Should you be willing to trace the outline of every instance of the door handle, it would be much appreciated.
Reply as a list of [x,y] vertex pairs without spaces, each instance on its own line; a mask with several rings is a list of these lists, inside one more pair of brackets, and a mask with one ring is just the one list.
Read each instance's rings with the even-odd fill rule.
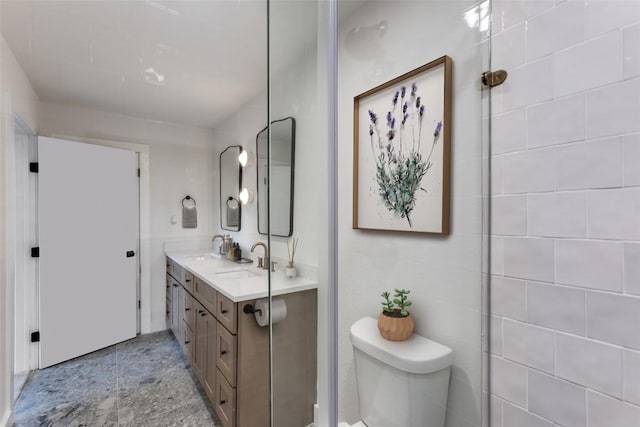
[[131,250],[126,252],[126,256],[127,258],[131,257],[134,257],[136,252]]

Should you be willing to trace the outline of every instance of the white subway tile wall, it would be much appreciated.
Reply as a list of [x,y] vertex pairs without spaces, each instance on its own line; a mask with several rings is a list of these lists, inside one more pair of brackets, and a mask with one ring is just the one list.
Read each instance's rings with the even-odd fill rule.
[[490,427],[566,426],[615,427],[640,426],[640,0],[493,0],[492,69],[506,68],[510,75],[504,85],[492,90],[491,212],[490,371]]

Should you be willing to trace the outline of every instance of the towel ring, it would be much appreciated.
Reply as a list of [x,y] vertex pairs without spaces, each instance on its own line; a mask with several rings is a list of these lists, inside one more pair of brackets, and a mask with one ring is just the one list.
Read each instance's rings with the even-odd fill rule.
[[183,198],[181,203],[184,208],[185,206],[185,200],[189,201],[193,201],[193,206],[196,206],[196,202],[194,198],[193,198],[189,195],[187,195],[187,196]]
[[239,206],[239,201],[233,197],[229,196],[231,197],[228,197],[226,204],[229,209],[237,209]]

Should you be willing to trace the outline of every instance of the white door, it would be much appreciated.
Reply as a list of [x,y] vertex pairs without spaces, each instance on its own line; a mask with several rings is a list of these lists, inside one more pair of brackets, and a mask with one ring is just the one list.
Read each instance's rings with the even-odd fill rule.
[[43,137],[38,137],[38,172],[40,319],[40,367],[44,368],[117,343],[135,337],[137,317],[137,255],[132,255],[137,246],[138,219],[137,158],[134,152],[120,149]]

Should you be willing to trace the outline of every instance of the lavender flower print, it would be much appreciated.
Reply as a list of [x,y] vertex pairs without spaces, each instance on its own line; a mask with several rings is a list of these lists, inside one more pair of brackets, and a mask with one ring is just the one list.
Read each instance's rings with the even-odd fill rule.
[[[438,142],[442,131],[443,125],[442,121],[438,121],[433,129],[433,138],[429,153],[425,159],[420,153],[423,122],[426,108],[420,96],[417,96],[418,88],[416,83],[411,84],[410,100],[405,99],[407,90],[405,86],[396,91],[391,101],[391,111],[386,112],[386,129],[381,130],[377,114],[373,110],[368,110],[370,122],[369,131],[371,151],[376,163],[376,181],[378,185],[378,194],[388,211],[405,219],[411,228],[411,214],[415,207],[417,190],[427,191],[422,185],[422,180],[432,166],[431,157]],[[399,118],[396,122],[396,107],[400,99],[401,107],[397,112]]]

